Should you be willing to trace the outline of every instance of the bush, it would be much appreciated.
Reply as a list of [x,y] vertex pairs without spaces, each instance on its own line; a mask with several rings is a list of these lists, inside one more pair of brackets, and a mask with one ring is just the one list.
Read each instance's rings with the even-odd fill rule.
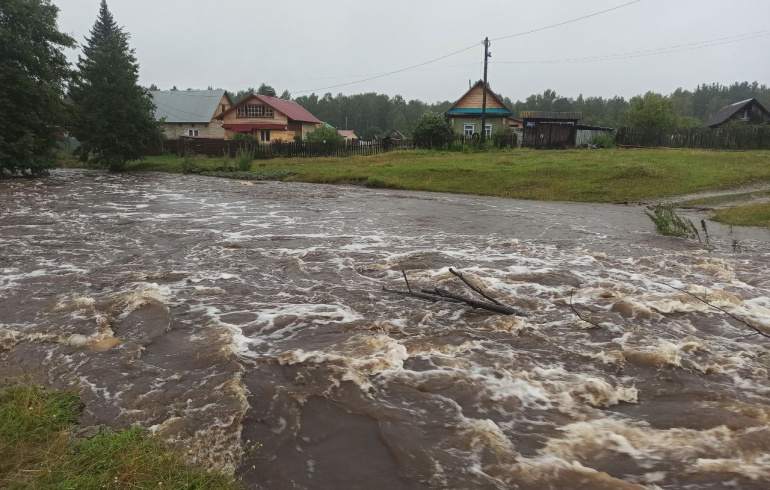
[[615,137],[613,133],[606,132],[600,134],[594,135],[589,141],[589,145],[593,145],[597,147],[602,148],[609,149],[618,147]]
[[236,132],[230,140],[238,142],[243,142],[255,144],[259,143],[255,136],[249,133]]
[[415,142],[418,146],[425,146],[442,145],[447,143],[455,137],[454,133],[450,126],[445,121],[443,115],[429,111],[423,114],[417,121],[413,134]]
[[491,136],[491,140],[494,146],[498,148],[504,148],[508,147],[511,137],[511,131],[509,128],[502,126],[497,129]]
[[181,159],[180,164],[181,169],[183,173],[188,174],[199,173],[201,170],[197,163],[196,163],[194,154],[190,153],[186,153]]
[[246,171],[250,170],[255,157],[255,151],[251,148],[240,147],[237,151],[235,159],[237,164],[238,169],[242,171]]
[[700,235],[695,225],[689,219],[680,217],[670,205],[662,206],[663,205],[654,207],[653,213],[645,212],[653,222],[658,232],[662,235],[690,239],[698,239],[700,242]]
[[306,139],[308,142],[321,143],[341,143],[344,139],[337,130],[330,126],[322,125],[322,126],[307,134]]

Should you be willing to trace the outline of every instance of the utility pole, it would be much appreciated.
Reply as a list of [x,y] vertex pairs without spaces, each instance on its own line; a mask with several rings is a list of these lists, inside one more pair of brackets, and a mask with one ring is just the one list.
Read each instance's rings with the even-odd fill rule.
[[488,76],[488,60],[491,56],[489,50],[490,42],[487,36],[483,42],[485,48],[484,61],[483,91],[482,110],[481,126],[480,140],[483,146],[486,140],[486,116],[487,98]]

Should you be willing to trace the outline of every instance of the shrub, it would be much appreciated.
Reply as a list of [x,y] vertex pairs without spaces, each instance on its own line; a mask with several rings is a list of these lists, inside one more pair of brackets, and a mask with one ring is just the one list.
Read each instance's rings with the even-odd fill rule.
[[235,157],[238,169],[242,171],[246,171],[250,170],[255,157],[255,151],[251,148],[240,147],[237,152]]
[[589,145],[593,145],[602,148],[609,149],[613,148],[617,148],[618,145],[616,141],[614,133],[604,132],[606,133],[595,134],[589,141]]
[[196,163],[194,154],[191,152],[186,154],[181,158],[180,165],[181,169],[183,173],[188,174],[199,173],[201,170],[197,163]]
[[676,214],[672,206],[668,205],[664,205],[654,207],[653,213],[645,212],[653,222],[658,232],[662,235],[690,239],[698,239],[700,242],[700,236],[698,230],[691,220],[683,218]]
[[255,144],[259,143],[255,136],[249,133],[242,133],[238,132],[233,135],[231,140],[238,142],[245,142]]
[[425,146],[442,145],[454,138],[454,133],[450,126],[446,124],[444,117],[440,114],[429,111],[423,114],[417,121],[413,134],[415,142],[418,146]]
[[495,130],[491,137],[491,140],[494,146],[498,148],[504,148],[508,147],[511,137],[511,132],[509,128],[503,126]]
[[341,143],[344,139],[337,130],[330,126],[322,125],[322,126],[307,134],[306,139],[308,142],[323,143]]

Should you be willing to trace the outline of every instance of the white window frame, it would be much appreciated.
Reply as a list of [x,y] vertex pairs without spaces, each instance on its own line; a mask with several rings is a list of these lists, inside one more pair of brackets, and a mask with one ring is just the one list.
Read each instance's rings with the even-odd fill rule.
[[742,111],[741,120],[746,121],[750,119],[750,111],[748,110],[744,110]]
[[196,129],[187,129],[186,132],[186,136],[191,137],[196,137],[199,135],[199,131]]
[[475,124],[463,124],[463,136],[466,137],[472,137],[475,132]]
[[270,142],[271,138],[271,130],[261,130],[260,135],[260,141],[266,143]]
[[493,126],[492,124],[488,124],[485,126],[486,132],[486,137],[491,139]]

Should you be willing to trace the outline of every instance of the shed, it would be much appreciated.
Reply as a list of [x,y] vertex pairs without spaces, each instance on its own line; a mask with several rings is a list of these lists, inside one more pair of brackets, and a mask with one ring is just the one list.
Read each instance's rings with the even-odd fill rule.
[[520,111],[520,117],[524,124],[524,135],[522,145],[524,147],[546,149],[561,149],[576,146],[576,141],[578,121],[582,118],[582,113],[576,112],[532,111]]
[[755,98],[751,98],[725,107],[712,116],[705,124],[706,127],[715,128],[730,122],[744,123],[750,125],[770,124],[770,112]]

